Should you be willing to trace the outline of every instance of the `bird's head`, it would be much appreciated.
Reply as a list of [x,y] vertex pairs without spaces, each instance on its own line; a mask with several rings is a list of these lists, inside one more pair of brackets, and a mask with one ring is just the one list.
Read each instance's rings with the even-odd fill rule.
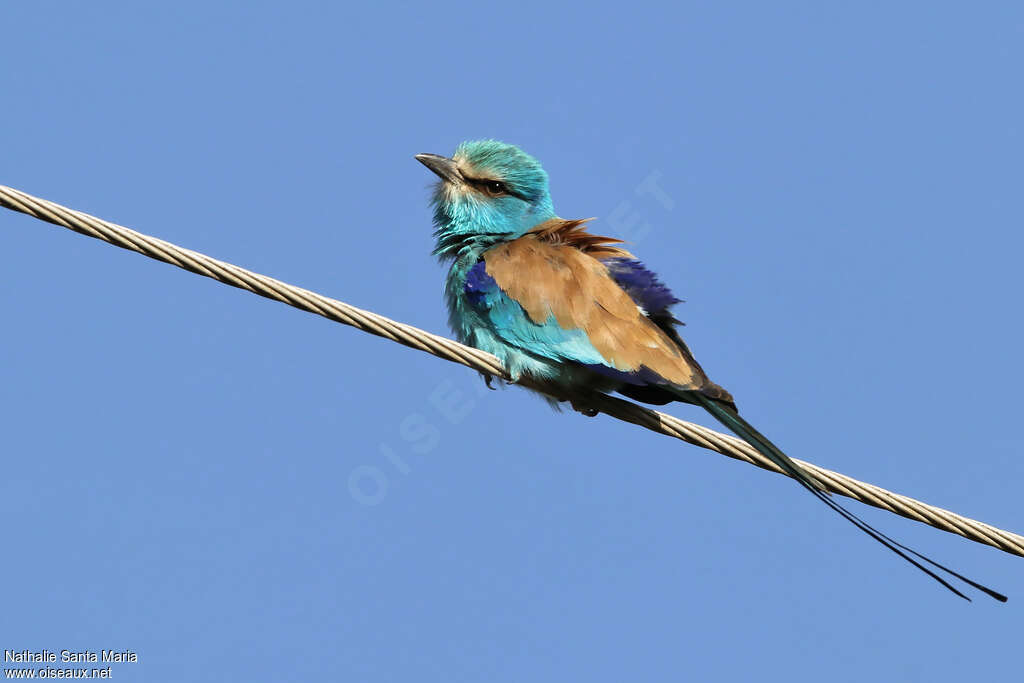
[[418,154],[415,158],[440,177],[432,197],[437,243],[435,253],[443,257],[454,256],[462,249],[473,244],[484,246],[499,241],[517,238],[534,226],[554,216],[548,188],[548,177],[538,161],[515,146],[492,140],[465,142],[459,145],[452,158],[431,154]]

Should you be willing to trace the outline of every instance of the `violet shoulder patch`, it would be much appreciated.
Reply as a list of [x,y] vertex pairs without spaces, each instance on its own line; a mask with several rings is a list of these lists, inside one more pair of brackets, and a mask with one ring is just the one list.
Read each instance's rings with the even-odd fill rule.
[[472,305],[477,306],[486,305],[485,297],[499,289],[495,280],[486,272],[486,262],[480,259],[467,273],[464,288],[465,295]]

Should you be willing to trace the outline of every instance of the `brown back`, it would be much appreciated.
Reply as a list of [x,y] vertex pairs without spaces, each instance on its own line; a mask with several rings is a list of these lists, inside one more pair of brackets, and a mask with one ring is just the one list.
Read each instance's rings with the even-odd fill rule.
[[627,372],[638,371],[644,366],[682,389],[698,389],[708,381],[700,368],[690,363],[678,346],[656,325],[647,318],[625,291],[621,289],[597,257],[630,256],[625,250],[607,244],[620,241],[587,234],[582,227],[583,221],[559,221],[562,225],[548,226],[549,221],[520,238],[487,251],[484,256],[487,272],[503,291],[519,303],[533,322],[543,324],[552,316],[562,329],[583,329],[598,352],[616,369]]

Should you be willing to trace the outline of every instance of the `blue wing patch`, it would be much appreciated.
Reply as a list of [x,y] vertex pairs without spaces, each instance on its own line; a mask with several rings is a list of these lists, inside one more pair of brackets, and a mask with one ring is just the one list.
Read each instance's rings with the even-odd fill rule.
[[610,258],[602,261],[617,284],[651,317],[672,317],[668,309],[675,304],[682,302],[658,278],[656,274],[649,270],[638,260],[626,258]]
[[[500,289],[496,282],[486,271],[486,262],[480,261],[468,271],[463,290],[464,299],[479,317],[481,322],[501,341],[519,348],[533,355],[556,361],[572,361],[588,365],[607,365],[607,361],[592,345],[582,329],[562,329],[552,315],[542,324],[534,323],[519,304]],[[477,342],[487,345],[487,341],[478,335]],[[487,348],[490,352],[498,354],[501,349]]]
[[[485,262],[481,260],[466,272],[456,306],[458,327],[472,344],[501,358],[514,377],[526,371],[537,377],[559,378],[564,374],[566,363],[582,365],[588,370],[622,384],[618,391],[637,400],[661,405],[679,399],[678,393],[665,388],[666,380],[645,366],[635,371],[625,371],[614,367],[595,349],[582,329],[562,329],[552,315],[542,324],[534,323],[520,304],[505,293],[487,272]],[[677,322],[668,309],[681,301],[642,263],[633,259],[613,258],[603,261],[615,281],[648,316],[676,345],[696,374],[702,393],[734,407],[731,395],[708,379],[674,328]]]

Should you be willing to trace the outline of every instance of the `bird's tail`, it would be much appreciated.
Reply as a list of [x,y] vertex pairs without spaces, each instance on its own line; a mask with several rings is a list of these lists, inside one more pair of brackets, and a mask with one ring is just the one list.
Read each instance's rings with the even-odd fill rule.
[[906,546],[895,541],[865,522],[832,499],[822,482],[792,460],[732,409],[695,391],[687,392],[689,399],[701,406],[726,427],[775,464],[819,499],[872,538],[931,577],[956,595],[970,601],[968,597],[945,579],[918,561],[918,559],[1001,602],[1007,601],[1007,597],[957,573]]

